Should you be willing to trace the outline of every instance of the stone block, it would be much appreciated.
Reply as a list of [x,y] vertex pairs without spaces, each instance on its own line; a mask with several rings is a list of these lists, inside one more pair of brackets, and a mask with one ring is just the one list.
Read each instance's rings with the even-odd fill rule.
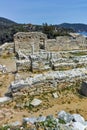
[[35,107],[41,104],[43,102],[41,100],[37,99],[33,99],[30,104]]
[[80,91],[81,94],[87,97],[87,81],[86,81],[82,82],[82,83]]

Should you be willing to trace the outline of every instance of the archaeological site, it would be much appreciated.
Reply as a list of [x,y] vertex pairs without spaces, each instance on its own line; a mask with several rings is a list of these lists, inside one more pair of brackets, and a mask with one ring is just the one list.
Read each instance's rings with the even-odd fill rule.
[[[47,123],[53,120],[54,122],[53,126],[61,122],[67,123],[68,130],[80,130],[75,127],[75,123],[79,122],[84,128],[83,130],[87,129],[87,114],[87,80],[87,37],[76,33],[72,33],[68,36],[57,36],[56,39],[48,39],[45,33],[39,32],[19,32],[14,35],[14,43],[6,43],[0,46],[0,109],[0,124],[12,124],[12,122],[16,122],[12,125],[17,125],[15,124],[21,125],[26,122],[30,128],[31,123],[33,127],[35,122],[37,126],[39,124],[38,129],[34,129],[34,127],[28,130],[50,130]],[[59,125],[57,128],[61,127],[61,129],[51,129],[54,130],[67,130],[66,126]],[[46,129],[39,129],[40,124],[43,120],[45,124],[42,126],[46,126]],[[54,117],[52,116],[56,116],[56,112],[62,111],[57,115],[59,117],[54,119]],[[36,116],[36,117],[40,116],[39,119],[33,118],[27,118],[27,117]],[[74,115],[73,113],[77,113],[79,115]],[[44,115],[44,117],[39,115]],[[46,115],[51,115],[49,117]],[[82,115],[83,117],[79,116]],[[72,129],[71,127],[72,124]]]

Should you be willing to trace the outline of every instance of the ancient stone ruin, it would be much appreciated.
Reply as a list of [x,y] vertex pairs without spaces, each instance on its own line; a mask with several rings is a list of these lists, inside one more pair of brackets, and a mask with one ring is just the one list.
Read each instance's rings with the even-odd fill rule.
[[45,49],[46,43],[46,39],[47,39],[46,35],[40,32],[18,32],[18,33],[14,35],[14,45],[15,49],[14,47],[15,50],[13,51],[18,52],[20,50],[25,54],[26,54],[29,53],[27,54],[31,53],[38,52],[40,48],[41,49]]
[[70,36],[59,36],[55,38],[57,39],[47,39],[47,36],[44,34],[40,32],[18,32],[18,33],[14,35],[14,40],[15,52],[18,52],[16,51],[21,50],[23,52],[30,53],[37,52],[41,49],[48,51],[49,51],[53,52],[51,51],[67,50],[86,49],[87,47],[87,41],[86,37],[83,36],[75,33],[70,33]]
[[[52,97],[56,104],[56,99],[60,98],[59,99],[59,103],[60,102],[64,104],[70,105],[70,101],[73,97],[73,95],[71,95],[70,99],[66,101],[60,99],[62,99],[61,97],[65,96],[64,99],[69,96],[68,90],[72,89],[71,90],[70,95],[75,90],[79,90],[75,87],[79,87],[81,84],[81,88],[80,92],[85,96],[87,96],[87,44],[86,37],[76,34],[69,34],[72,36],[60,36],[55,39],[47,39],[46,35],[42,33],[38,32],[28,32],[26,33],[22,32],[14,35],[14,43],[12,44],[4,44],[6,45],[0,47],[1,52],[13,53],[11,57],[5,57],[13,60],[7,60],[9,61],[14,61],[12,65],[15,63],[15,67],[11,68],[14,70],[9,71],[9,68],[3,64],[0,64],[0,76],[10,82],[4,86],[9,88],[4,92],[4,97],[0,97],[0,104],[3,108],[4,107],[3,103],[8,104],[12,103],[13,107],[13,108],[17,108],[18,110],[22,110],[26,109],[26,111],[32,108],[33,111],[39,111],[41,107],[43,107],[42,111],[46,110],[48,108],[52,108],[49,98]],[[77,121],[75,120],[79,120],[80,116],[78,115],[73,115],[73,116],[63,111],[58,114],[58,119],[62,120],[61,121],[65,120],[65,123],[70,123],[69,127]],[[25,118],[22,120],[26,123],[30,122],[31,118]],[[1,116],[0,116],[4,121],[3,111],[1,111]],[[65,95],[63,94],[62,96],[62,90],[65,90]],[[49,122],[48,118],[43,121]],[[85,124],[81,126],[85,128],[86,128]],[[47,106],[43,103],[47,102]],[[10,112],[9,114],[13,115],[14,114]],[[77,124],[75,124],[75,125],[78,130]],[[10,74],[12,77],[12,79],[10,79]],[[49,118],[53,120],[52,116],[49,116],[52,118]],[[76,103],[78,107],[77,100],[76,102]],[[87,123],[87,122],[84,121],[84,123]],[[2,85],[2,81],[1,83],[0,85]],[[18,98],[18,102],[16,102],[17,100]],[[65,126],[63,125],[63,127],[67,127]],[[8,114],[7,110],[6,113]],[[15,54],[13,52],[14,50]],[[42,99],[45,98],[45,100]],[[11,118],[10,115],[9,118]],[[74,119],[71,118],[74,117]],[[6,75],[7,77],[4,76]],[[53,104],[54,106],[54,101]],[[78,108],[77,111],[78,113]],[[59,123],[58,126],[59,128]]]
[[[60,54],[61,55],[58,51],[60,50],[61,51],[65,50],[65,51],[69,50],[73,51],[71,50],[78,49],[76,50],[86,49],[87,47],[87,41],[86,37],[80,35],[75,33],[70,33],[70,36],[60,36],[55,38],[57,39],[47,39],[47,36],[44,34],[40,32],[20,32],[14,35],[14,50],[17,55],[18,61],[16,63],[17,70],[21,68],[21,65],[25,70],[25,68],[32,71],[33,72],[45,70],[49,70],[53,68],[56,70],[60,66],[65,64],[66,67],[67,65],[72,68],[75,68],[71,66],[76,66],[76,64],[73,64],[73,59],[71,62],[71,59],[66,59],[67,61],[69,60],[69,64],[65,63],[59,64],[59,62],[56,62],[61,58]],[[80,64],[82,64],[81,62]]]
[[9,92],[7,93],[11,92],[13,96],[14,95],[16,94],[13,94],[19,92],[25,88],[30,95],[38,93],[39,94],[44,92],[45,91],[49,92],[53,90],[53,89],[56,90],[58,89],[58,84],[62,82],[64,83],[67,82],[73,82],[76,80],[83,80],[87,78],[86,68],[87,64],[87,50],[86,50],[82,50],[85,48],[86,49],[87,43],[86,37],[82,36],[78,34],[70,34],[70,36],[60,36],[55,39],[47,39],[47,36],[44,34],[40,32],[20,32],[14,35],[14,50],[16,54],[16,73],[19,74],[22,70],[24,73],[25,69],[26,71],[32,73],[33,75],[29,76],[24,79],[22,79],[16,80],[16,74],[14,74],[14,80],[9,86]]
[[87,41],[86,37],[84,37],[78,34],[72,33],[70,33],[70,36],[59,36],[55,38],[57,39],[50,39],[48,40],[47,38],[46,50],[49,51],[57,51],[55,52],[60,51],[66,50],[65,51],[69,50],[73,50],[76,49],[74,50],[78,49],[76,50],[81,49],[86,49],[87,47]]

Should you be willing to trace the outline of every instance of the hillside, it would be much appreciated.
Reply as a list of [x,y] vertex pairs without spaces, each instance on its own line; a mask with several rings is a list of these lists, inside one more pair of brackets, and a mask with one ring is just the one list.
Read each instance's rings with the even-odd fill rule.
[[0,17],[0,44],[2,44],[6,42],[12,42],[13,40],[13,35],[18,32],[24,32],[37,31],[42,32],[48,35],[46,36],[49,38],[55,38],[57,36],[64,35],[68,35],[70,31],[71,32],[74,30],[70,29],[66,29],[62,27],[58,27],[60,26],[56,27],[55,25],[49,25],[46,23],[42,25],[25,24],[19,24],[15,22],[5,18]]
[[17,24],[17,23],[13,21],[6,18],[0,17],[0,26],[10,26],[16,24]]
[[81,23],[75,24],[65,23],[58,25],[49,25],[46,23],[45,23],[41,25],[25,24],[19,24],[13,21],[6,18],[0,17],[0,44],[2,44],[6,42],[12,42],[13,40],[13,35],[18,32],[27,32],[34,31],[32,32],[36,31],[45,33],[49,39],[57,38],[55,37],[58,36],[62,36],[69,35],[70,32],[87,32],[87,25],[85,24],[79,24]]
[[76,23],[78,24],[74,23],[74,24],[67,23],[63,23],[59,25],[60,27],[69,28],[70,28],[77,32],[87,32],[87,25],[85,24]]
[[[18,24],[15,22],[11,20],[4,18],[0,17],[0,44],[2,44],[6,42],[10,42],[13,41],[13,36],[16,32],[21,31],[22,31],[22,28],[20,24]],[[20,28],[21,28],[21,29],[20,30]]]

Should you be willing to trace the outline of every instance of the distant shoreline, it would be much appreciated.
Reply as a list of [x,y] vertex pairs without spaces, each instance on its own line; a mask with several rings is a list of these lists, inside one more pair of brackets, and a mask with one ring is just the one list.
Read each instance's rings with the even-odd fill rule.
[[87,36],[87,32],[83,31],[84,32],[80,32],[78,33],[84,36]]

